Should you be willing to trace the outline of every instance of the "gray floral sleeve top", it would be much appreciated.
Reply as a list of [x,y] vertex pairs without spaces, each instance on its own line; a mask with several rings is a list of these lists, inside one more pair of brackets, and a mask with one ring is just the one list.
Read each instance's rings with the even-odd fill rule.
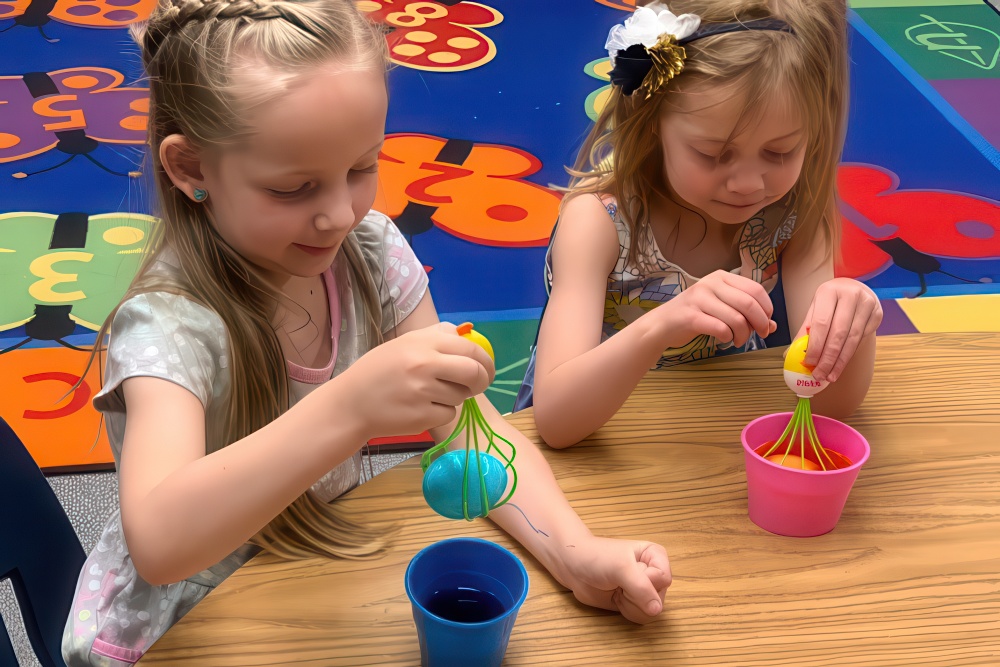
[[[63,637],[63,654],[68,667],[88,666],[121,667],[134,664],[160,636],[213,589],[255,554],[258,549],[247,543],[215,565],[181,582],[154,586],[144,581],[133,568],[118,512],[114,513],[83,567]],[[107,357],[105,383],[93,403],[104,414],[111,448],[118,465],[127,418],[122,382],[129,377],[144,376],[166,379],[191,391],[205,405],[207,442],[220,437],[222,425],[221,406],[225,405],[232,381],[228,366],[228,337],[221,319],[212,311],[184,297],[164,291],[141,294],[124,302],[113,320]],[[426,292],[427,274],[394,224],[384,215],[372,211],[354,231],[381,295],[383,328],[386,332],[411,313]],[[316,370],[289,364],[290,405],[347,368],[372,347],[365,334],[363,302],[342,252],[323,276],[330,299],[333,353],[327,366]],[[309,491],[327,503],[358,484],[360,477],[360,452],[317,481]],[[168,253],[152,269],[168,277],[178,272]]]

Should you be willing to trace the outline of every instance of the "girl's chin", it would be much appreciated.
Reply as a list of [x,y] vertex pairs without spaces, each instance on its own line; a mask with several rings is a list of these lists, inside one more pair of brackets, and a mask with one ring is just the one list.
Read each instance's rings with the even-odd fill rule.
[[737,224],[745,222],[768,205],[768,200],[764,200],[747,206],[739,206],[733,205],[723,202],[713,201],[711,208],[714,217],[720,222],[730,224]]

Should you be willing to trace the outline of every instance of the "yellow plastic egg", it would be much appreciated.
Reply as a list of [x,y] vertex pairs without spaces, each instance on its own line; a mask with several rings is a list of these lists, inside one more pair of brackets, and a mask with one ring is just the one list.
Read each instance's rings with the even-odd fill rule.
[[491,344],[487,338],[473,329],[473,325],[467,322],[457,326],[457,332],[465,338],[475,343],[485,350],[495,364],[495,355]]
[[815,367],[814,365],[807,365],[805,361],[809,338],[808,334],[795,340],[790,345],[784,360],[784,370],[807,375],[811,375]]

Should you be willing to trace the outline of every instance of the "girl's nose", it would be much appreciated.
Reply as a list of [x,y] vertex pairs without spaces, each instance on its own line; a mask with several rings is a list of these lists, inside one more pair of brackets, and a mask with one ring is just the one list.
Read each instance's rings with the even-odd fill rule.
[[729,176],[726,184],[729,192],[739,195],[746,196],[758,193],[764,189],[764,183],[763,174],[756,169],[750,167],[734,169]]
[[348,229],[353,225],[355,218],[352,199],[347,191],[337,194],[328,199],[325,206],[314,216],[314,224],[319,231],[329,231],[339,229]]

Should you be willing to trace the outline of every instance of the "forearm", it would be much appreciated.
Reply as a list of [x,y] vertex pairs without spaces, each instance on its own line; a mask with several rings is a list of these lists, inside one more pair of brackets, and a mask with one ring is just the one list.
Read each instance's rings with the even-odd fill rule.
[[[561,584],[572,588],[570,575],[566,566],[566,551],[582,540],[591,537],[590,532],[565,498],[546,460],[536,446],[502,417],[484,396],[478,396],[477,402],[490,427],[498,434],[511,442],[517,451],[512,465],[517,470],[517,485],[514,495],[506,504],[489,512],[489,518],[530,551]],[[456,439],[456,447],[464,447],[464,435]],[[445,437],[449,434],[442,431],[434,434]]]
[[812,408],[815,413],[837,419],[844,419],[851,416],[863,402],[872,380],[876,347],[876,337],[874,333],[862,339],[855,353],[836,382],[831,383],[821,392],[812,398]]
[[[330,384],[323,391],[317,390],[270,424],[225,448],[191,462],[165,478],[144,497],[122,509],[122,519],[133,560],[143,577],[153,584],[180,581],[218,562],[248,540],[328,471],[351,456],[363,443],[362,431],[349,414],[338,415],[337,389]],[[320,424],[331,424],[330,428],[316,428]]]
[[577,443],[604,425],[619,409],[645,374],[658,360],[667,346],[668,334],[656,319],[663,305],[641,317],[610,338],[584,353],[561,364],[546,374],[536,372],[534,391],[534,414],[539,433],[547,444],[555,448],[565,448]]

